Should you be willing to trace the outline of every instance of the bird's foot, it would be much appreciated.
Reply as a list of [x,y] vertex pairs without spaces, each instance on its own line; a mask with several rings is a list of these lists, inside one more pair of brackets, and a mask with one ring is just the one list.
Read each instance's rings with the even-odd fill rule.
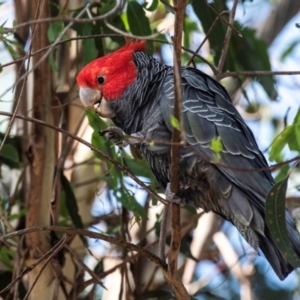
[[165,191],[166,200],[169,202],[180,205],[180,206],[184,206],[185,204],[185,200],[181,198],[177,195],[171,191],[171,185],[172,184],[168,183]]
[[120,147],[124,148],[125,147],[129,144],[128,143],[124,138],[125,137],[123,132],[120,128],[112,126],[109,127],[99,132],[100,136],[104,136],[113,143]]
[[134,133],[129,136],[130,135],[125,135],[121,129],[117,127],[113,126],[111,126],[99,132],[100,135],[105,137],[118,146],[123,148],[129,145],[130,144],[131,145],[141,143],[141,138],[142,140],[143,136],[141,133]]

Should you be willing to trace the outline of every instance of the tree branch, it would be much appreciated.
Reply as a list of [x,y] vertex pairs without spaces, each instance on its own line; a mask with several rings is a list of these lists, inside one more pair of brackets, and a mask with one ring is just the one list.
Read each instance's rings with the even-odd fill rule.
[[[205,37],[198,47],[195,51],[195,53],[198,53],[204,44],[208,39],[209,35],[210,35],[220,19],[220,18],[223,14],[227,14],[228,12],[229,11],[224,11],[219,15],[218,15],[212,24],[207,32],[206,36]],[[191,58],[189,60],[187,64],[189,66],[193,60],[196,55],[194,53]]]
[[[238,2],[238,0],[234,0],[233,6],[230,12],[229,17],[229,24],[232,26],[228,26],[224,40],[223,46],[218,65],[218,72],[220,73],[222,72],[226,57],[228,50],[230,39],[231,37],[234,20],[236,10]],[[216,80],[220,81],[219,80],[219,73],[216,77]]]
[[29,288],[26,294],[23,299],[23,300],[27,300],[29,297],[32,291],[38,280],[42,274],[44,270],[50,261],[64,246],[67,242],[68,242],[69,238],[68,236],[64,236],[59,242],[55,250],[53,251],[51,248],[51,253],[50,255],[45,261],[39,271],[35,279],[32,284]]
[[[109,161],[118,168],[131,178],[138,184],[148,192],[151,196],[155,198],[159,201],[165,205],[166,201],[145,184],[138,178],[127,168],[117,162],[107,154],[96,147],[77,136],[65,130],[54,125],[49,124],[43,121],[33,118],[17,114],[16,113],[15,117],[21,119],[42,125],[57,131],[83,144],[92,150],[96,152]],[[0,111],[0,115],[3,115],[11,117],[13,113],[11,113]]]
[[264,76],[283,75],[300,75],[300,71],[298,71],[294,70],[296,71],[246,71],[230,72],[220,73],[218,76],[219,80],[224,79],[222,78],[230,77],[247,76]]
[[42,23],[62,22],[81,23],[90,23],[106,19],[111,16],[115,13],[118,12],[121,6],[121,0],[117,0],[115,5],[111,10],[106,13],[93,18],[91,18],[79,19],[79,17],[83,15],[90,7],[93,3],[96,3],[96,1],[90,1],[76,17],[77,18],[65,17],[55,17],[43,18],[22,23],[22,24],[17,25],[10,29],[6,29],[1,32],[1,35],[6,34],[7,34],[25,26],[27,26]]
[[4,235],[0,237],[0,242],[5,242],[5,241],[14,237],[35,232],[42,231],[46,231],[63,232],[69,236],[79,235],[95,239],[99,239],[115,245],[129,249],[129,250],[137,252],[146,257],[155,264],[160,267],[163,271],[167,271],[167,264],[163,261],[157,256],[151,252],[136,245],[131,243],[129,243],[123,240],[119,240],[109,236],[99,233],[87,230],[67,227],[55,226],[38,226],[36,227],[32,227],[17,231]]
[[[173,127],[171,154],[171,191],[176,194],[179,192],[180,187],[179,183],[180,165],[180,146],[177,144],[181,142],[182,129],[181,122],[182,99],[181,66],[181,50],[183,26],[185,12],[185,8],[187,4],[188,0],[176,0],[174,3],[175,21],[174,28],[174,97],[175,95],[174,104],[174,118],[178,120],[179,128],[175,126]],[[180,214],[180,206],[175,204],[171,204],[171,223],[172,233],[170,249],[168,257],[168,270],[164,272],[164,277],[171,286],[177,299],[191,299],[181,280],[178,273],[177,266],[178,254],[180,249],[181,237]]]

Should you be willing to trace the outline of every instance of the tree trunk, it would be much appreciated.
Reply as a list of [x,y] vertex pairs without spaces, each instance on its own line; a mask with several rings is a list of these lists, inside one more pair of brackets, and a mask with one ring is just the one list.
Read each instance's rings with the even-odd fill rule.
[[[31,126],[30,138],[28,154],[29,158],[29,192],[27,200],[27,204],[26,227],[41,226],[45,226],[50,225],[51,211],[51,201],[53,184],[54,170],[56,159],[56,137],[54,131],[33,123]],[[44,53],[42,52],[32,57],[33,77],[33,83],[32,116],[48,123],[53,124],[53,114],[51,108],[53,104],[53,92],[51,68],[46,57],[41,63],[40,60]],[[37,266],[33,271],[29,273],[29,283],[28,288],[30,288],[38,275],[40,276],[30,295],[30,299],[43,299],[46,294],[48,299],[51,299],[53,294],[55,285],[54,274],[51,264],[48,264],[43,272],[39,273],[44,263]],[[49,233],[39,232],[36,232],[26,235],[26,245],[28,257],[27,262],[28,266],[33,263],[51,248],[51,242]],[[48,23],[41,23],[32,25],[32,52],[36,51],[48,45],[47,35]],[[49,17],[50,15],[49,11],[50,1],[44,0],[33,0],[28,3],[28,6],[30,2],[30,12],[31,20]]]

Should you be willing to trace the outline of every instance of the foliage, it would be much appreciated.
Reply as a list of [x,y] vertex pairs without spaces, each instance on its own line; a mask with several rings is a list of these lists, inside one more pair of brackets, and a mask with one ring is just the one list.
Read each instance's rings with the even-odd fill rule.
[[[111,273],[121,278],[124,289],[118,292],[128,299],[173,299],[174,291],[162,279],[161,273],[164,265],[149,263],[149,257],[142,251],[135,255],[129,243],[136,245],[144,251],[154,246],[158,238],[162,220],[161,204],[138,186],[136,182],[118,168],[113,162],[118,163],[157,193],[161,192],[148,165],[135,147],[120,150],[98,133],[110,125],[108,120],[99,118],[93,111],[86,111],[85,115],[92,132],[90,137],[83,138],[112,159],[104,160],[101,152],[85,153],[73,140],[57,134],[55,144],[55,172],[52,186],[46,187],[51,195],[51,208],[43,218],[51,220],[51,224],[80,229],[88,228],[116,239],[115,244],[98,240],[94,242],[79,234],[83,242],[72,247],[73,236],[68,235],[64,245],[63,234],[51,233],[48,238],[51,246],[47,255],[52,256],[56,279],[62,274],[66,252],[71,256],[77,273],[70,274],[67,281],[61,277],[59,287],[66,298],[102,297],[106,292],[100,281]],[[51,112],[51,118],[55,121],[55,125],[67,130],[75,137],[86,125],[76,112],[76,106],[83,109],[80,103],[73,104],[77,94],[75,76],[84,65],[124,45],[126,38],[147,37],[147,52],[165,62],[170,60],[169,53],[172,31],[161,31],[175,15],[170,1],[121,1],[124,5],[104,19],[98,18],[113,11],[118,1],[103,0],[84,7],[69,8],[60,1],[55,2],[57,13],[49,24],[46,33],[51,50],[46,58],[54,74],[50,74],[54,100],[48,108],[41,99],[41,110],[33,117],[43,119],[46,106]],[[183,44],[186,50],[182,52],[182,63],[192,61],[196,67],[206,69],[210,67],[213,74],[226,76],[226,71],[272,71],[267,43],[257,37],[254,29],[246,26],[241,20],[233,23],[233,29],[222,71],[217,68],[223,53],[223,42],[228,26],[228,15],[222,14],[223,20],[218,20],[218,14],[228,10],[226,0],[189,2],[185,15]],[[37,131],[31,131],[28,120],[6,137],[3,131],[0,135],[0,140],[3,144],[0,153],[1,177],[1,199],[4,204],[0,211],[4,233],[26,228],[27,217],[24,211],[30,196],[28,192],[29,172],[36,172],[32,162],[32,144],[38,144]],[[217,249],[211,242],[212,234],[199,253],[192,249],[192,244],[198,239],[193,233],[202,214],[187,205],[182,211],[182,240],[179,257],[182,268],[192,261],[198,266],[192,273],[192,282],[199,287],[190,294],[196,299],[209,299],[237,293],[237,287],[244,283],[229,275],[232,266],[227,266],[221,258]],[[289,157],[286,146],[298,157],[300,152],[300,108],[293,121],[280,132],[271,145],[269,153],[269,160],[282,163],[276,178],[277,183],[266,198],[267,212],[266,217],[272,234],[279,237],[282,251],[287,253],[287,259],[298,266],[293,252],[285,238],[284,211],[288,179],[291,172],[298,172],[293,162],[284,163]],[[4,288],[23,271],[27,270],[25,261],[33,250],[25,250],[21,237],[16,237],[8,242],[2,242],[0,252],[1,272],[0,289]],[[19,63],[13,59],[24,56],[25,50],[17,36],[21,35],[20,27],[9,28],[5,22],[0,25],[0,40],[12,57],[12,63]],[[276,85],[279,81],[273,76],[245,76],[237,73],[238,86],[249,101],[252,96],[246,86],[250,79],[259,83],[271,102],[277,95]],[[204,259],[220,271],[216,277],[228,285],[218,288],[200,283],[206,278],[201,272]],[[22,299],[29,288],[25,279],[12,291],[6,290],[4,296],[16,292]],[[297,39],[283,50],[281,58],[285,62],[295,51],[299,43]],[[217,138],[210,142],[217,162],[221,156],[222,142]],[[30,96],[22,92],[28,107],[14,111],[30,117]],[[17,80],[29,74],[23,66],[18,65],[19,69]],[[13,176],[4,170],[17,171],[10,181],[11,186],[6,187],[5,177]],[[118,261],[117,272],[112,264],[107,268],[105,263],[109,259]],[[178,120],[172,116],[171,123],[174,128],[181,129]],[[97,261],[92,267],[83,264],[84,258]],[[235,247],[240,257],[244,256],[243,245]],[[76,279],[70,292],[65,289],[64,284],[72,282]],[[260,274],[255,274],[252,279],[259,285]],[[196,49],[207,36],[208,42],[200,49]],[[53,253],[61,242],[64,251]],[[1,69],[5,71],[9,67],[0,60]],[[62,44],[51,47],[59,37]],[[91,203],[94,203],[93,213],[95,217],[90,216]],[[22,93],[20,89],[16,89],[16,100]],[[166,239],[166,244],[171,245],[170,234]],[[29,29],[26,42],[31,43]],[[70,25],[70,29],[61,36],[62,32]],[[29,90],[36,89],[27,82]],[[86,279],[86,271],[93,279]],[[258,296],[267,292],[265,287]],[[249,114],[258,112],[246,109]],[[231,80],[229,87],[237,83]],[[81,254],[75,255],[70,248]]]

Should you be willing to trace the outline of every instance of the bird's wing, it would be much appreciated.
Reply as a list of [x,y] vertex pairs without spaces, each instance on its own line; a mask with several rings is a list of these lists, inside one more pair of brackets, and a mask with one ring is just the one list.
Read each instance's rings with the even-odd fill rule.
[[[224,88],[217,82],[207,75],[198,70],[192,68],[182,67],[182,121],[185,139],[188,145],[198,154],[200,158],[210,161],[216,161],[221,165],[215,165],[227,178],[231,182],[249,195],[255,203],[255,206],[262,210],[264,205],[261,202],[265,197],[273,183],[273,179],[270,173],[267,169],[268,165],[263,155],[260,151],[255,140],[252,132],[247,126],[233,105],[229,96]],[[165,80],[162,91],[161,104],[165,122],[171,131],[172,129],[170,116],[173,115],[174,103],[174,91],[173,74],[170,73]],[[218,157],[212,147],[212,143],[215,139],[220,139],[222,147]],[[253,172],[253,169],[262,170]],[[237,167],[242,170],[236,170]]]

